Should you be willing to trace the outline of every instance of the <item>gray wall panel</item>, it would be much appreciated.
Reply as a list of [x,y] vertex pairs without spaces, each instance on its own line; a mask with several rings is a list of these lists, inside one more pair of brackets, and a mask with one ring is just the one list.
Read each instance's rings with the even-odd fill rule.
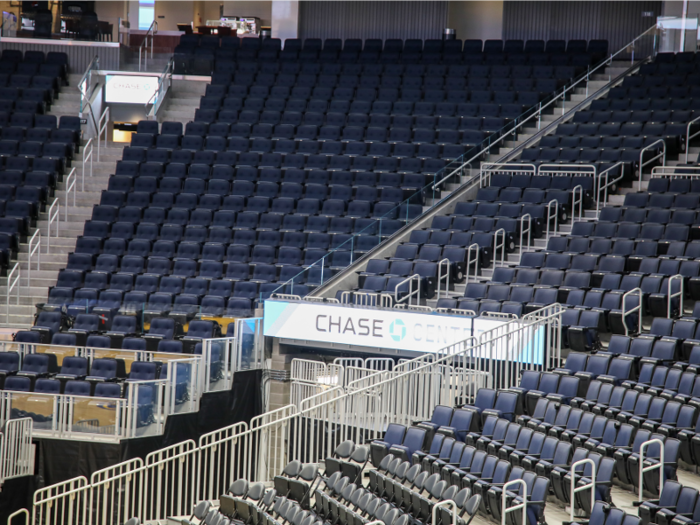
[[392,38],[406,39],[411,38],[429,39],[442,38],[442,29],[447,26],[448,5],[446,1],[301,1],[299,15],[299,37],[303,39],[308,38],[339,38],[343,39],[354,38],[366,39],[371,38],[387,39]]
[[[512,1],[504,1],[503,28],[503,39],[565,39],[607,39],[610,44],[610,50],[615,52],[655,23],[655,17],[661,13],[662,1],[619,1],[587,1],[565,2],[533,1],[524,2]],[[642,17],[644,11],[653,11],[654,18]]]

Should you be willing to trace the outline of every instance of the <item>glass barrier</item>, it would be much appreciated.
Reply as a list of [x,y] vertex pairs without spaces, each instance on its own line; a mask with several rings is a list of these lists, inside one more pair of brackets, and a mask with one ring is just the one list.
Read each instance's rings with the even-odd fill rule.
[[217,338],[215,339],[207,339],[203,341],[204,372],[205,388],[207,392],[226,390],[230,388],[232,381],[232,375],[234,371],[231,370],[231,362],[230,358],[235,347],[236,338]]
[[236,360],[232,364],[233,371],[262,368],[264,356],[264,343],[262,333],[262,318],[249,318],[247,319],[239,319],[237,322],[236,334],[237,350],[233,355]]
[[125,425],[127,435],[137,437],[162,434],[170,402],[171,391],[166,380],[157,380],[155,381],[144,381],[130,382],[126,384],[127,392],[128,407]]
[[19,419],[28,417],[32,419],[34,432],[44,431],[50,434],[55,434],[59,432],[61,428],[60,418],[58,417],[59,411],[59,396],[48,394],[17,392],[4,391],[2,395],[3,406],[2,413],[4,421],[11,419]]
[[68,434],[76,434],[84,437],[85,434],[96,434],[118,438],[130,437],[122,427],[122,419],[127,406],[128,400],[123,398],[95,397],[59,396],[63,398],[67,419],[65,430]]
[[169,380],[170,390],[169,403],[170,401],[169,413],[188,413],[198,411],[200,394],[203,390],[203,377],[200,377],[200,370],[204,370],[200,366],[201,359],[178,359],[180,360],[170,360],[161,372],[161,378],[167,377]]

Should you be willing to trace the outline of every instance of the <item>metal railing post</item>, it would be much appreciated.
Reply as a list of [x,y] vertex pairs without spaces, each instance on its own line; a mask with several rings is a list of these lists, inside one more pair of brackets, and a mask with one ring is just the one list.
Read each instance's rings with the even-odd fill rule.
[[19,306],[20,302],[20,279],[21,273],[19,263],[15,263],[7,278],[6,310],[6,323],[9,324],[10,302],[10,298],[12,291],[16,289],[16,305]]
[[[571,480],[570,492],[571,496],[570,515],[570,520],[574,522],[575,503],[576,499],[575,494],[590,488],[591,492],[591,502],[595,502],[595,490],[596,470],[596,466],[592,459],[587,458],[578,461],[572,464],[570,472]],[[592,469],[590,477],[591,482],[581,486],[582,487],[576,487],[576,467],[585,464],[590,464]]]
[[100,117],[98,121],[97,138],[97,161],[100,162],[101,156],[101,144],[102,132],[104,132],[104,144],[105,148],[107,147],[108,137],[107,132],[107,128],[109,120],[110,114],[110,110],[109,106],[107,106]]
[[50,249],[51,227],[54,222],[56,226],[56,237],[59,237],[60,231],[60,205],[58,199],[59,198],[55,198],[48,210],[47,240],[47,248],[46,253],[50,253]]
[[[437,512],[440,508],[449,506],[451,509],[451,525],[455,525],[456,521],[457,506],[454,500],[445,500],[437,503],[433,506],[432,513],[432,522],[430,523],[437,524]],[[445,522],[441,525],[447,525]]]
[[[643,501],[643,484],[642,482],[644,473],[659,468],[659,495],[664,487],[664,462],[665,458],[664,443],[659,439],[653,439],[643,443],[640,447],[639,456],[640,456],[639,463],[639,502]],[[660,448],[660,452],[659,463],[645,467],[644,466],[644,450],[653,444],[658,444]]]
[[[637,333],[641,333],[642,321],[642,292],[641,288],[635,288],[623,294],[621,307],[622,315],[622,322],[625,329],[625,336],[629,336],[629,329],[627,325],[627,315],[638,312],[638,322]],[[626,308],[627,301],[626,298],[634,295],[637,295],[638,299],[638,305],[628,310]]]
[[88,159],[90,162],[90,167],[89,174],[92,179],[93,172],[93,164],[92,160],[93,150],[93,140],[91,137],[85,145],[83,149],[82,170],[82,191],[85,191],[85,177],[86,163]]
[[[522,524],[527,523],[526,515],[527,499],[527,486],[524,480],[520,479],[516,479],[505,483],[502,488],[501,503],[501,525],[506,525],[506,518],[508,513],[513,512],[519,509],[522,509]],[[510,507],[506,507],[507,501],[508,487],[516,485],[521,485],[523,490],[523,494],[522,496],[523,502],[519,504],[516,504]]]
[[[669,277],[668,282],[668,288],[667,311],[667,318],[672,319],[672,299],[679,298],[679,312],[682,316],[684,305],[683,307],[684,287],[684,279],[682,275],[678,274]],[[679,289],[676,293],[672,291],[672,284],[677,281],[679,282]]]
[[700,130],[691,136],[690,131],[692,125],[700,122],[700,115],[687,124],[686,134],[685,149],[685,162],[687,165],[688,160],[690,145],[690,141],[697,136],[700,135]]
[[40,255],[41,241],[41,234],[39,229],[37,229],[29,241],[28,246],[28,257],[27,280],[27,287],[30,288],[31,286],[31,270],[32,258],[35,253],[37,254],[37,271],[40,271],[40,265],[41,259]]
[[76,185],[77,181],[76,176],[76,169],[74,166],[65,181],[65,206],[64,219],[67,223],[68,219],[69,198],[72,191],[73,201],[73,209],[76,205]]

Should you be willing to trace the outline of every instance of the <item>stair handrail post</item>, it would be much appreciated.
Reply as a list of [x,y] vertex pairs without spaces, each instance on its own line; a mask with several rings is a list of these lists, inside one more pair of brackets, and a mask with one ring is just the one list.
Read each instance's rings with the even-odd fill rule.
[[16,305],[19,306],[20,302],[20,289],[21,270],[18,262],[17,261],[8,275],[7,280],[6,307],[6,324],[9,324],[10,302],[10,298],[12,291],[16,289]]
[[100,162],[101,158],[101,140],[102,134],[104,131],[104,146],[106,149],[108,140],[107,129],[108,124],[110,117],[110,108],[111,107],[107,106],[100,117],[98,121],[97,138],[97,161]]
[[41,259],[40,255],[41,251],[41,233],[39,229],[37,229],[32,236],[29,241],[28,246],[28,254],[27,277],[27,287],[31,289],[31,272],[32,258],[36,252],[37,258],[37,271],[40,271],[40,267]]
[[[684,307],[683,303],[684,291],[684,277],[680,274],[675,274],[677,275],[670,276],[668,280],[668,287],[667,310],[667,318],[672,320],[672,300],[677,297],[679,300],[679,312],[682,316]],[[672,286],[675,281],[679,282],[678,292],[673,292]]]
[[[519,509],[522,509],[522,524],[527,523],[526,515],[527,499],[527,483],[522,479],[518,479],[507,482],[502,486],[501,501],[501,525],[506,525],[506,519],[507,513],[513,512]],[[523,497],[523,502],[510,507],[506,507],[508,488],[517,485],[522,486],[523,492],[522,499]]]
[[[659,468],[659,494],[660,494],[664,485],[664,473],[665,453],[663,440],[658,439],[652,439],[641,444],[639,452],[639,484],[638,501],[643,502],[643,473]],[[659,444],[660,452],[659,463],[644,467],[644,450],[653,444]]]
[[691,136],[690,134],[691,126],[700,122],[700,115],[689,122],[688,123],[686,128],[685,155],[685,163],[688,164],[688,158],[690,146],[690,141],[694,138],[700,135],[700,131],[698,131]]
[[[575,494],[590,488],[591,492],[591,502],[595,501],[596,466],[592,459],[587,458],[578,461],[572,464],[570,471],[571,482],[570,487],[571,500],[570,511],[570,521],[574,522],[575,503],[576,499]],[[579,487],[576,487],[576,468],[585,464],[589,464],[591,468],[590,482]]]
[[94,139],[90,138],[83,148],[82,163],[82,168],[81,172],[82,176],[82,191],[85,191],[85,176],[86,164],[89,159],[90,162],[89,175],[92,179],[93,173],[93,161],[92,163],[93,155],[93,140]]
[[77,182],[76,173],[76,169],[77,168],[73,167],[65,181],[66,188],[65,191],[65,202],[64,219],[67,223],[68,219],[69,198],[72,192],[73,201],[72,206],[74,209],[76,206],[76,188]]
[[[642,300],[643,294],[641,288],[637,287],[623,294],[621,308],[622,318],[622,322],[625,329],[625,336],[629,336],[629,330],[626,320],[627,316],[635,312],[638,312],[638,319],[637,334],[641,333],[642,321]],[[638,296],[638,304],[634,307],[627,310],[626,307],[627,302],[626,299],[632,296]]]
[[54,222],[56,226],[56,236],[58,239],[60,232],[60,206],[58,198],[55,198],[49,208],[48,213],[47,236],[46,254],[50,253],[50,249],[51,227]]

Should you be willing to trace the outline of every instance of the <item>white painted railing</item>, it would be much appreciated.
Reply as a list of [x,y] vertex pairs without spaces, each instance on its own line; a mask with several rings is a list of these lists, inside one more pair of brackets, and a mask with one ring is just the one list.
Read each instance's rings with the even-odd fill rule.
[[[331,454],[339,442],[348,439],[369,440],[381,437],[389,423],[411,424],[414,420],[428,420],[437,404],[471,402],[479,387],[499,385],[503,389],[518,383],[522,369],[547,368],[561,365],[560,344],[561,306],[554,305],[488,332],[442,349],[438,356],[423,357],[400,364],[404,372],[379,371],[355,382],[358,387],[332,388],[302,402],[301,409],[291,405],[252,419],[249,426],[242,423],[201,436],[197,447],[191,441],[180,444],[161,456],[148,456],[145,462],[125,462],[94,474],[89,483],[82,477],[36,491],[31,522],[37,525],[60,523],[67,525],[118,525],[117,517],[137,516],[143,521],[165,520],[167,516],[188,514],[197,501],[217,499],[235,479],[245,478],[251,481],[270,481],[291,460],[318,463]],[[494,378],[490,371],[495,365],[510,368]],[[114,498],[99,498],[107,487]],[[169,473],[159,477],[158,470]]]
[[[665,451],[664,446],[664,442],[660,439],[653,439],[643,443],[640,447],[639,456],[639,489],[638,500],[639,502],[643,501],[643,489],[644,485],[643,480],[643,476],[645,472],[649,472],[658,469],[659,471],[659,494],[661,494],[664,484]],[[659,461],[645,467],[645,451],[649,446],[654,444],[658,444],[660,451]]]
[[[625,335],[629,337],[630,329],[627,325],[627,316],[633,313],[637,312],[638,318],[638,325],[636,330],[636,334],[641,333],[642,326],[643,304],[642,300],[643,296],[642,290],[639,288],[635,288],[623,294],[621,307],[622,317],[622,322],[625,329]],[[627,309],[627,297],[636,296],[638,300],[637,305],[631,308]]]
[[[684,295],[684,278],[682,275],[679,274],[669,277],[668,282],[667,305],[667,318],[673,318],[672,313],[673,309],[672,306],[672,301],[677,298],[679,302],[679,315],[683,316],[684,305],[683,301]],[[675,293],[673,290],[673,283],[678,282],[678,289]]]
[[93,175],[93,140],[91,137],[88,141],[83,148],[82,163],[81,173],[82,183],[82,191],[85,191],[85,177],[86,171],[87,161],[89,161],[89,175],[91,179]]
[[[527,521],[527,487],[526,482],[522,479],[517,479],[505,483],[502,488],[501,499],[501,525],[506,525],[508,514],[521,510],[522,514],[521,523],[526,525]],[[520,486],[522,490],[521,503],[516,503],[512,505],[508,506],[508,498],[514,496],[514,493],[509,493],[507,489],[513,486]]]
[[2,444],[0,458],[0,485],[6,480],[27,476],[34,475],[34,451],[32,443],[32,429],[33,423],[31,418],[25,417],[26,418],[13,419],[6,422],[2,434]]
[[60,205],[58,199],[59,198],[55,198],[49,208],[48,213],[47,235],[46,252],[47,254],[50,253],[50,244],[52,225],[56,224],[55,225],[55,235],[58,239],[60,232]]
[[41,254],[41,233],[39,229],[37,229],[30,239],[28,245],[28,251],[27,258],[28,256],[27,269],[27,287],[31,289],[31,283],[32,259],[36,254],[36,270],[40,272]]
[[76,186],[77,184],[76,169],[74,166],[71,170],[68,176],[65,181],[65,202],[64,217],[64,221],[68,222],[68,213],[70,202],[70,197],[72,194],[72,207],[75,208],[76,206]]
[[10,309],[10,298],[14,290],[16,294],[16,305],[19,306],[20,302],[20,268],[19,263],[15,263],[7,278],[6,303],[6,323],[9,323]]
[[[591,503],[595,502],[595,490],[596,470],[596,466],[592,459],[586,458],[573,463],[570,470],[571,481],[570,488],[571,501],[570,510],[570,519],[573,523],[575,514],[576,500],[576,493],[590,489],[591,493],[590,499]],[[576,467],[588,464],[591,466],[591,473],[589,477],[591,481],[579,487],[576,487],[577,482]],[[587,512],[591,512],[591,509],[583,509]]]
[[101,160],[101,147],[102,135],[104,132],[104,146],[106,149],[108,140],[107,129],[109,123],[110,117],[110,110],[109,106],[107,106],[100,117],[98,122],[97,137],[97,161],[100,162]]

